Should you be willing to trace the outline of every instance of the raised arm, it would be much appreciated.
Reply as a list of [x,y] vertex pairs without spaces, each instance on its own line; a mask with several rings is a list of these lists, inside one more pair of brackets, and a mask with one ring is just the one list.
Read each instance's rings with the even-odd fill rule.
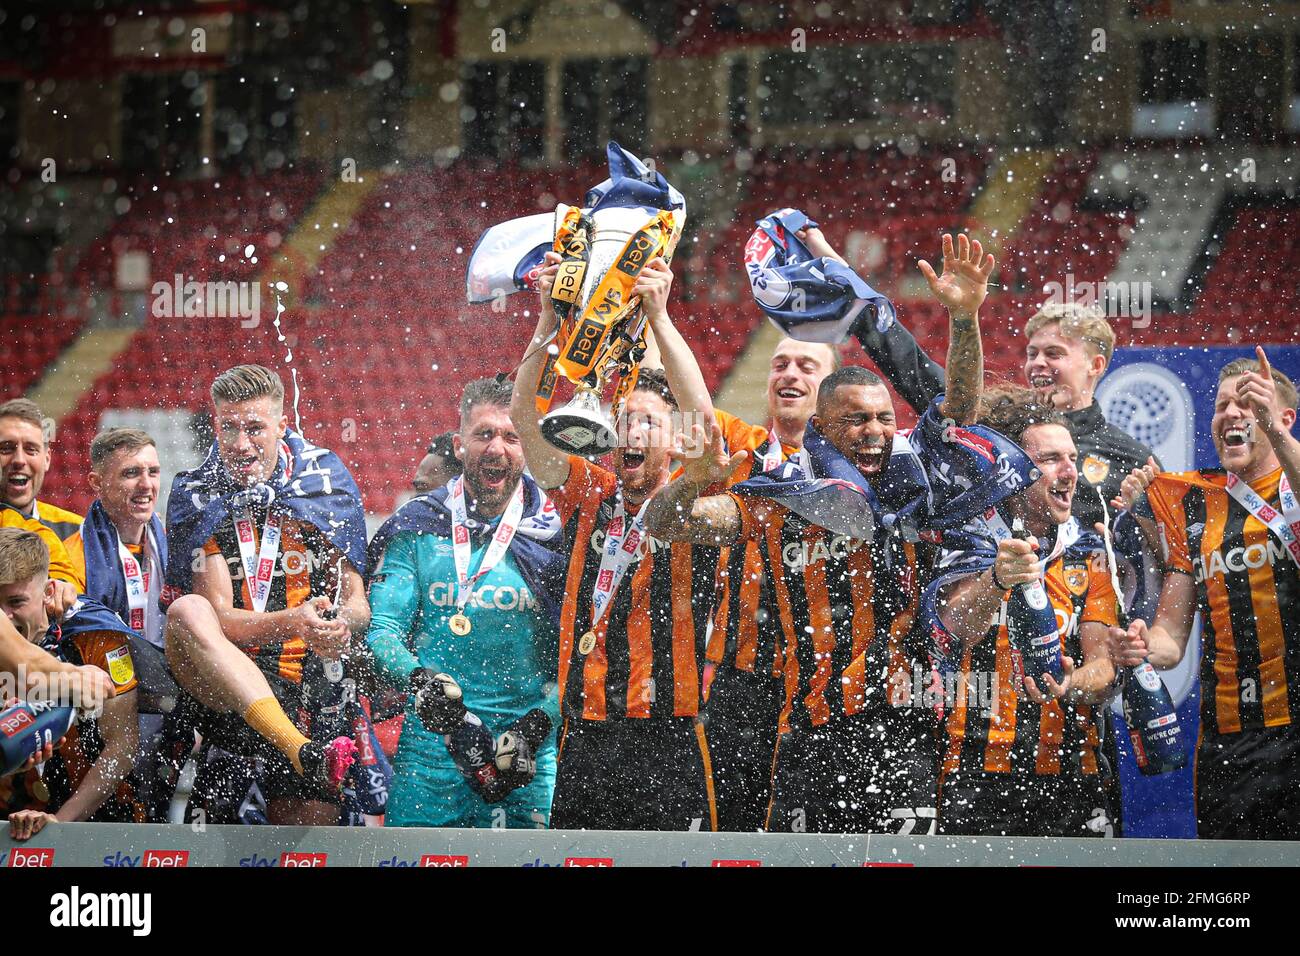
[[533,477],[543,489],[552,489],[564,484],[569,475],[568,457],[548,443],[540,430],[540,419],[535,404],[535,391],[548,354],[548,345],[557,323],[550,295],[560,259],[559,254],[547,252],[545,258],[546,265],[539,277],[539,317],[534,333],[526,347],[525,356],[516,373],[511,406],[511,420],[519,434],[527,465]]
[[1238,396],[1250,405],[1265,437],[1272,447],[1292,488],[1300,488],[1300,444],[1290,432],[1296,417],[1295,409],[1287,408],[1280,400],[1267,356],[1262,347],[1256,346],[1256,354],[1261,367],[1260,372],[1248,372],[1240,376],[1237,385]]
[[707,422],[713,419],[713,405],[701,371],[692,351],[668,315],[667,304],[674,276],[663,258],[656,258],[646,265],[633,288],[634,293],[640,295],[641,299],[665,375],[685,421]]
[[[918,415],[923,414],[935,397],[945,391],[945,373],[943,368],[926,354],[903,324],[895,320],[882,332],[866,317],[855,325],[853,332],[874,364]],[[796,233],[815,255],[828,257],[847,265],[845,261],[829,244],[819,229],[807,229]]]
[[943,234],[943,273],[937,276],[927,260],[919,260],[918,267],[928,282],[933,294],[947,309],[949,316],[949,340],[946,368],[947,386],[941,413],[959,424],[972,424],[976,419],[983,380],[983,360],[978,311],[987,294],[988,280],[996,265],[992,255],[985,256],[978,240],[971,242],[965,234],[959,234],[955,252],[951,235]]
[[748,455],[746,450],[727,455],[720,426],[713,419],[703,425],[693,424],[691,438],[686,446],[692,450],[690,456],[678,452],[674,456],[683,462],[683,473],[655,494],[646,505],[646,531],[659,540],[681,541],[722,547],[735,542],[742,531],[741,514],[735,501],[728,494],[699,498],[702,491],[714,483],[725,480]]

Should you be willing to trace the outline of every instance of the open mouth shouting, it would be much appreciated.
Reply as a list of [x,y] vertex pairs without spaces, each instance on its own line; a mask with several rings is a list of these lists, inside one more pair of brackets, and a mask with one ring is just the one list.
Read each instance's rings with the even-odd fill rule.
[[479,470],[483,486],[486,490],[497,491],[503,491],[512,477],[512,469],[506,464],[490,464],[484,463]]
[[1253,421],[1246,420],[1241,422],[1224,426],[1220,432],[1221,441],[1225,448],[1247,448],[1253,440]]
[[152,492],[143,492],[130,497],[129,502],[132,511],[137,513],[152,514],[154,505],[155,497]]
[[1071,510],[1074,486],[1067,484],[1051,485],[1047,490],[1047,497],[1050,504],[1059,511],[1067,512]]
[[646,457],[644,449],[630,448],[624,448],[621,455],[621,466],[622,476],[625,480],[640,475],[644,466]]
[[886,448],[884,444],[878,445],[866,445],[853,449],[849,457],[855,466],[864,474],[877,474],[882,470],[886,457]]

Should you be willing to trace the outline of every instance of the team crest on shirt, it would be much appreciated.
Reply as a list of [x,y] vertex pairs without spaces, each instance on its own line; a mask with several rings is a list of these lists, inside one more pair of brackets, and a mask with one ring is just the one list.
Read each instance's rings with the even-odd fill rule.
[[1081,596],[1086,593],[1088,586],[1088,572],[1086,564],[1067,564],[1064,568],[1064,579],[1067,586],[1072,595]]
[[1084,459],[1081,470],[1087,481],[1093,485],[1099,484],[1105,480],[1109,473],[1111,465],[1109,460],[1092,455],[1088,455]]

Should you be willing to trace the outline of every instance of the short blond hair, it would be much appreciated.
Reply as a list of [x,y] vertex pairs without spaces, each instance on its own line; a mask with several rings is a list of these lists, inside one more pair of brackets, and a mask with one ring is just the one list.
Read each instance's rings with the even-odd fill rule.
[[1063,336],[1081,341],[1095,354],[1103,355],[1108,367],[1115,348],[1115,333],[1101,308],[1070,302],[1050,302],[1042,305],[1026,323],[1024,333],[1026,341],[1048,324],[1058,324],[1060,332]]
[[28,581],[35,577],[48,577],[50,556],[47,546],[38,534],[22,528],[0,528],[0,587]]
[[46,445],[50,444],[50,438],[45,418],[38,405],[24,397],[9,400],[0,405],[0,418],[15,418],[33,425],[41,432],[43,441]]
[[267,397],[282,406],[285,394],[283,383],[277,372],[264,366],[248,364],[233,367],[219,374],[211,385],[210,393],[213,404],[238,402]]

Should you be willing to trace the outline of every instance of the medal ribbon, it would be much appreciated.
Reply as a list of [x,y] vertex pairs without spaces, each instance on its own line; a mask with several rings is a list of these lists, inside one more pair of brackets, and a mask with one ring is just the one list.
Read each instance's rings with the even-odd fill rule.
[[1285,473],[1281,477],[1278,490],[1281,513],[1270,505],[1243,480],[1230,471],[1227,475],[1226,490],[1236,501],[1281,540],[1296,566],[1300,568],[1300,505]]
[[607,611],[626,571],[632,562],[644,537],[644,517],[646,509],[644,503],[639,512],[629,523],[624,508],[623,500],[620,495],[613,517],[608,525],[597,578],[593,587],[591,629],[595,630]]
[[144,635],[145,627],[145,615],[151,574],[148,554],[149,530],[146,526],[145,534],[146,546],[141,556],[142,560],[137,560],[117,534],[118,552],[125,580],[129,612],[128,624],[137,634]]
[[265,611],[271,588],[274,566],[279,551],[281,536],[281,518],[269,510],[262,532],[260,547],[256,555],[254,551],[254,525],[250,511],[246,509],[233,517],[241,560],[244,567],[246,582],[254,612]]
[[464,494],[464,479],[462,475],[455,480],[449,497],[453,531],[453,554],[457,576],[457,613],[461,615],[471,596],[473,584],[491,571],[502,558],[514,537],[522,518],[524,501],[522,481],[517,487],[477,572],[473,576],[469,575],[471,551],[467,521],[467,509]]

